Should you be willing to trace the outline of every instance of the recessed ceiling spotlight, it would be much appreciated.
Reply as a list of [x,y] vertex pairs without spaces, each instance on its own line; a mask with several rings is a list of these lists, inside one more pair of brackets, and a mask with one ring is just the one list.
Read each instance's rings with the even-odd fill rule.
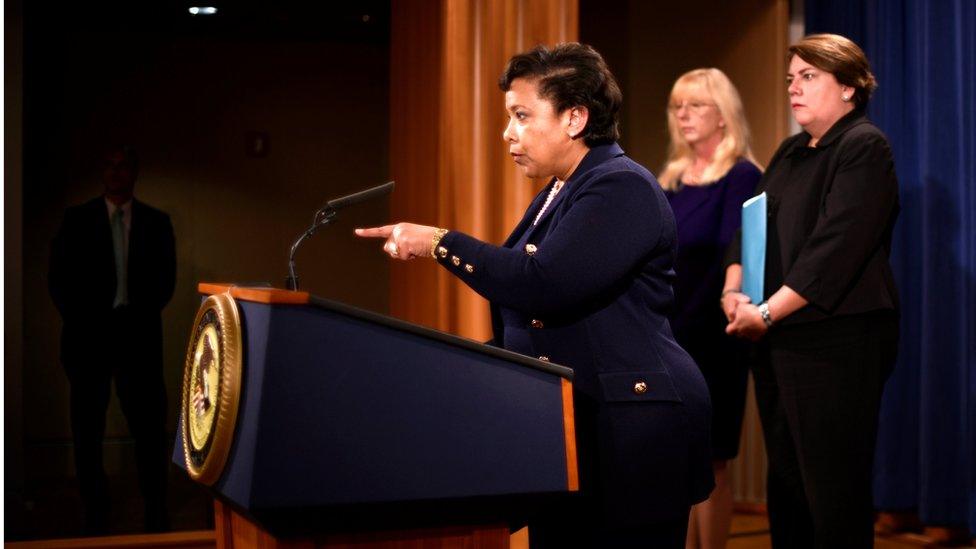
[[213,15],[217,13],[217,8],[212,6],[200,7],[195,6],[188,9],[188,10],[191,15]]

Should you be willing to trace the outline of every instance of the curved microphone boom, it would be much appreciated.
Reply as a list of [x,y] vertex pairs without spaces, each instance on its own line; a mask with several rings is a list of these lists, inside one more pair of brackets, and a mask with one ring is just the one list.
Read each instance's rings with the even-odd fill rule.
[[293,291],[298,290],[298,279],[295,266],[295,256],[298,249],[303,242],[310,237],[320,228],[333,222],[339,210],[349,206],[361,203],[377,197],[389,194],[393,191],[395,184],[393,181],[355,193],[328,201],[324,207],[314,213],[312,225],[291,245],[288,266],[288,276],[286,280],[286,288]]

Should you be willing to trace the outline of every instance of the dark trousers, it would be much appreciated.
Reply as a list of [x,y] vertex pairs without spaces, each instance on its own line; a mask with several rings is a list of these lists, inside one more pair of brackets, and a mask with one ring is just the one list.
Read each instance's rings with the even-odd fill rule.
[[881,393],[897,354],[898,316],[890,312],[846,317],[802,325],[775,327],[758,347],[754,370],[757,400],[769,461],[767,496],[772,544],[776,549],[819,548],[871,548],[873,543],[872,469]]
[[594,523],[594,517],[583,520],[572,520],[567,517],[529,523],[530,549],[546,549],[585,548],[600,549],[606,548],[623,549],[684,549],[688,527],[688,513],[677,519],[649,523],[628,527],[613,527]]
[[115,381],[116,392],[131,435],[134,439],[139,485],[145,504],[145,526],[148,531],[160,531],[168,528],[165,499],[168,468],[168,443],[166,433],[166,394],[160,356],[146,357],[146,348],[140,348],[144,338],[137,337],[136,328],[124,311],[112,315],[109,321],[111,330],[105,332],[105,351],[95,356],[64,358],[70,386],[70,409],[76,471],[85,511],[85,529],[88,534],[107,534],[110,508],[109,487],[103,464],[103,442],[112,381]]
[[[592,549],[684,549],[687,534],[690,506],[682,508],[676,504],[673,513],[638,521],[631,517],[623,517],[609,509],[598,494],[599,487],[590,486],[590,494],[585,493],[585,483],[583,492],[542,505],[535,516],[528,519],[530,549],[564,549],[569,548]],[[656,494],[648,493],[647,498],[655,498]],[[668,474],[667,470],[660,474]]]

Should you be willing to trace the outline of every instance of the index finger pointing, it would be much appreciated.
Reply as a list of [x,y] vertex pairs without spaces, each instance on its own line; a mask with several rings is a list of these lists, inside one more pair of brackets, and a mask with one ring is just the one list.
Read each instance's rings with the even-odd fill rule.
[[361,228],[355,229],[355,234],[361,237],[388,238],[392,232],[394,226],[392,225],[370,228]]

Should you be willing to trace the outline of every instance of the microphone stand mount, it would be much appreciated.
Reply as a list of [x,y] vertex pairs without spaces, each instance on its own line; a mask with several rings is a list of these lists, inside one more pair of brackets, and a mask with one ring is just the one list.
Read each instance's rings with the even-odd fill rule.
[[293,291],[298,291],[298,277],[296,272],[295,257],[297,250],[304,241],[309,238],[319,229],[334,222],[337,215],[337,211],[329,205],[317,211],[313,217],[313,221],[311,225],[293,244],[290,250],[288,268],[289,273],[286,282],[286,289]]
[[387,195],[393,191],[395,183],[391,181],[384,184],[329,201],[326,205],[315,213],[311,226],[295,241],[290,250],[288,266],[288,276],[286,280],[286,286],[288,290],[297,291],[298,287],[298,279],[295,266],[295,255],[300,245],[320,228],[333,223],[339,210],[349,206],[367,201],[379,196]]

